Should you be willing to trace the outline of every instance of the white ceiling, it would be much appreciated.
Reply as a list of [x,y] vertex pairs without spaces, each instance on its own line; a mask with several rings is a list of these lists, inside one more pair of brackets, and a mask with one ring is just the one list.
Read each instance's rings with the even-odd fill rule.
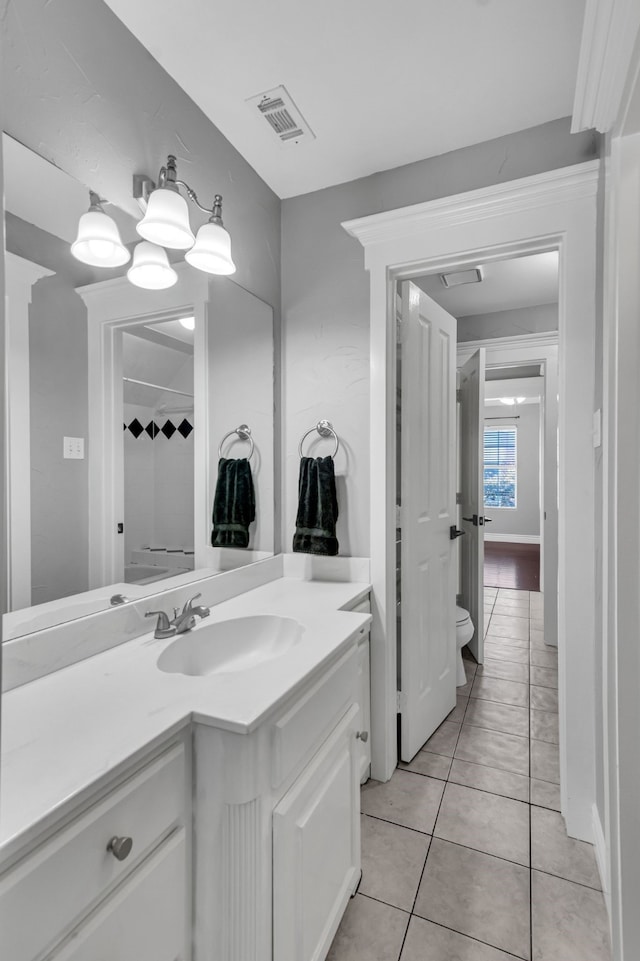
[[[289,0],[214,2],[203,0],[149,0],[106,0],[109,6],[218,127],[279,196],[288,197],[340,183],[521,130],[571,114],[585,0],[401,0],[326,0],[321,4]],[[282,146],[264,120],[254,115],[245,100],[283,83],[318,139],[294,146]]]
[[438,274],[416,278],[415,283],[456,318],[554,303],[558,301],[558,254],[556,250],[513,259],[482,264],[483,280],[479,283],[449,288],[444,287]]

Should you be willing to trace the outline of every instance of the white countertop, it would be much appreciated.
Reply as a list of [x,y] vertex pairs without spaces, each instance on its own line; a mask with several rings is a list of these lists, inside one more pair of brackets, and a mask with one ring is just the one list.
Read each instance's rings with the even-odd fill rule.
[[191,634],[215,621],[256,614],[277,614],[294,618],[304,626],[303,640],[279,657],[243,672],[197,676],[164,673],[155,665],[159,654],[175,639],[157,640],[149,633],[5,693],[2,702],[2,767],[0,777],[0,858],[34,838],[64,814],[65,808],[100,778],[168,734],[193,721],[248,734],[324,664],[334,659],[370,619],[370,615],[338,610],[367,596],[368,583],[322,582],[282,578],[212,607],[210,617],[198,624]]

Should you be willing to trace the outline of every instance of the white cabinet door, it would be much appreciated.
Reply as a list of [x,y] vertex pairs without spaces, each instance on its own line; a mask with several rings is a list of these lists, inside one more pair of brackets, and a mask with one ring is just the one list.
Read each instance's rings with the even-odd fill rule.
[[273,817],[273,850],[274,958],[278,961],[324,961],[345,908],[359,881],[360,873],[360,805],[359,801],[360,755],[356,735],[359,712],[359,705],[353,705],[275,809]]
[[370,775],[371,755],[370,744],[370,731],[371,727],[370,716],[370,654],[369,633],[366,638],[360,641],[358,647],[358,698],[360,709],[358,728],[362,736],[359,740],[360,762],[360,784],[365,783]]
[[70,937],[65,944],[49,957],[47,961],[189,961],[189,933],[187,929],[188,880],[187,875],[185,829],[181,828],[177,831],[124,882],[115,891]]

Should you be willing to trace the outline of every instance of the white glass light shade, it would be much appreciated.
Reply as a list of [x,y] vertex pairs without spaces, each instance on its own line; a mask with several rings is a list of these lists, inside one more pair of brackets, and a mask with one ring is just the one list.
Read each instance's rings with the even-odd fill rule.
[[137,225],[137,232],[146,240],[157,245],[173,249],[188,249],[194,244],[195,238],[190,228],[187,201],[175,190],[165,187],[154,190],[149,197],[147,209],[144,217]]
[[184,317],[179,319],[180,324],[186,329],[192,331],[195,329],[195,316]]
[[130,254],[128,250],[122,243],[117,226],[112,218],[100,210],[90,210],[80,217],[77,236],[71,247],[71,253],[77,260],[92,266],[108,268],[121,266],[130,260]]
[[154,290],[166,289],[174,285],[178,278],[174,269],[170,266],[166,252],[163,248],[146,241],[139,242],[134,250],[132,265],[127,272],[127,277],[132,284],[142,288]]
[[198,231],[194,246],[185,255],[185,259],[190,265],[208,273],[222,275],[229,275],[235,272],[236,268],[231,256],[231,244],[230,237],[226,229],[218,224],[209,222],[201,226]]

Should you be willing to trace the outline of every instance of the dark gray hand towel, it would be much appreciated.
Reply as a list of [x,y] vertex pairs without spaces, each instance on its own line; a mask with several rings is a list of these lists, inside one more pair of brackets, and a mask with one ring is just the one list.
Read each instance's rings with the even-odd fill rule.
[[255,494],[249,459],[234,459],[220,458],[218,468],[218,474],[212,514],[213,528],[210,544],[215,547],[231,547],[246,548],[249,543],[249,526],[255,519]]
[[323,458],[302,457],[300,462],[299,485],[299,501],[296,522],[296,530],[293,540],[293,551],[322,555],[337,555],[339,548],[336,532],[338,509],[333,458],[327,455]]

